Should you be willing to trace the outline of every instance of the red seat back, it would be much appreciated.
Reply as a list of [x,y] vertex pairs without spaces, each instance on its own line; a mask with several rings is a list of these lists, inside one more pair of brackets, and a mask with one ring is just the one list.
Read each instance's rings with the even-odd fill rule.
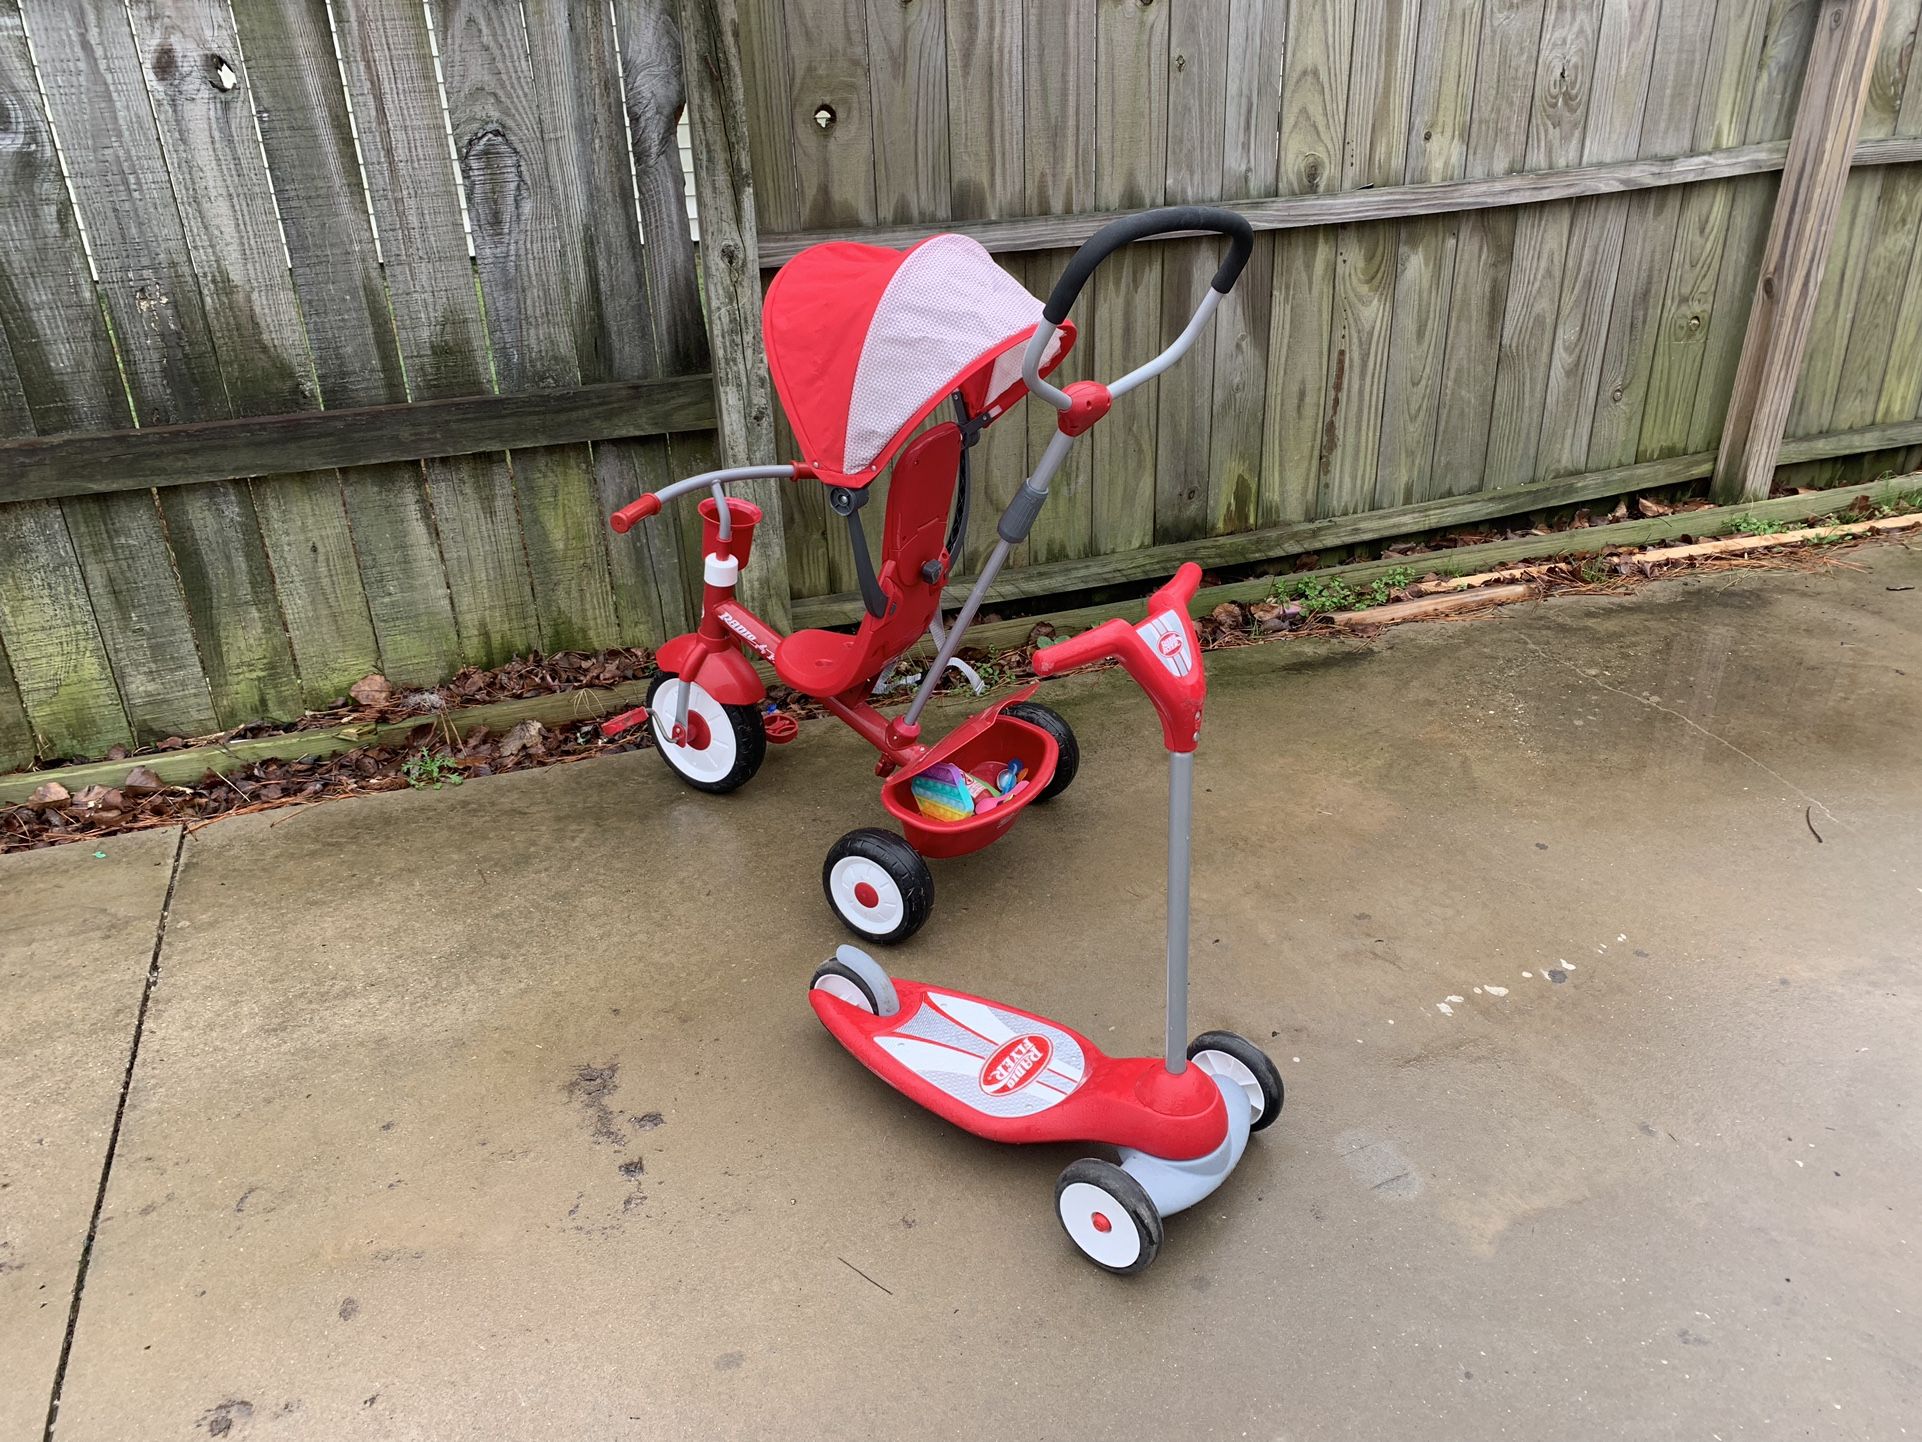
[[929,627],[938,605],[942,581],[928,582],[922,567],[941,560],[950,510],[953,503],[962,445],[960,429],[952,421],[932,428],[915,439],[896,461],[889,482],[878,576],[890,607],[882,618],[865,615],[859,632],[867,659],[876,671],[910,647]]
[[870,686],[884,667],[908,649],[928,628],[937,609],[944,576],[929,581],[922,570],[930,562],[940,563],[958,475],[961,446],[960,429],[950,421],[917,436],[897,460],[889,483],[877,579],[889,606],[881,618],[864,611],[860,629],[852,635],[811,629],[793,633],[778,648],[774,662],[783,679],[808,694],[827,697]]

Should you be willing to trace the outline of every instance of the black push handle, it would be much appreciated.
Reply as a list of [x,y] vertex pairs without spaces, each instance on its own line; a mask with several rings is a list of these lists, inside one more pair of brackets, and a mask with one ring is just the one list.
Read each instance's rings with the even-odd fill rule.
[[1236,212],[1214,207],[1174,206],[1146,211],[1110,222],[1081,245],[1055,284],[1044,306],[1044,320],[1059,327],[1093,271],[1113,252],[1130,243],[1153,236],[1184,232],[1213,232],[1230,238],[1231,244],[1211,284],[1213,289],[1225,296],[1232,289],[1252,252],[1253,230],[1247,219]]

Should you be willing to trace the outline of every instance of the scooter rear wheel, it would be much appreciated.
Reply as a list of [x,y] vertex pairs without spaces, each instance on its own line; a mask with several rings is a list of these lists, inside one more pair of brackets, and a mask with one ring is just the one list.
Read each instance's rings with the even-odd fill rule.
[[1197,1036],[1187,1048],[1187,1056],[1204,1074],[1233,1081],[1248,1099],[1252,1116],[1250,1131],[1259,1131],[1272,1124],[1284,1105],[1284,1086],[1277,1067],[1258,1046],[1235,1033],[1224,1031],[1210,1031]]
[[1071,1241],[1088,1259],[1108,1271],[1123,1275],[1141,1272],[1155,1259],[1164,1234],[1163,1219],[1148,1193],[1134,1177],[1113,1163],[1086,1157],[1069,1164],[1060,1175],[1055,1188],[1056,1214]]
[[[736,790],[755,775],[765,758],[767,741],[761,713],[754,705],[722,705],[702,686],[661,671],[650,686],[646,701],[653,738],[664,761],[683,781],[697,789],[718,794]],[[688,692],[688,734],[680,744],[671,739],[682,685]]]
[[823,888],[831,908],[844,925],[866,941],[885,945],[903,941],[919,930],[933,910],[934,879],[924,859],[903,838],[884,830],[864,827],[844,835],[830,849],[822,870]]

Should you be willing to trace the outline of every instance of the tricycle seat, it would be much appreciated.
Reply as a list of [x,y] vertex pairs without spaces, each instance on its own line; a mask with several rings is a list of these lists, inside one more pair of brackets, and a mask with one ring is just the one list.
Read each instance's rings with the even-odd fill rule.
[[963,441],[959,428],[951,422],[932,427],[914,440],[896,461],[889,483],[878,584],[885,606],[880,616],[867,612],[854,633],[802,629],[779,643],[773,664],[783,683],[814,697],[834,697],[871,686],[884,669],[926,633],[937,611],[950,560],[944,550],[944,536],[957,482]]

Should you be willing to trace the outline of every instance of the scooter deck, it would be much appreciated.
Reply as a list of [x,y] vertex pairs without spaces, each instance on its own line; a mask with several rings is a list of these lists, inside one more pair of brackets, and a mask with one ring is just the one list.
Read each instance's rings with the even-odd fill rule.
[[1173,1160],[1198,1158],[1218,1148],[1228,1131],[1227,1110],[1217,1085],[1195,1067],[1173,1075],[1158,1058],[1110,1057],[1072,1028],[1006,1004],[897,977],[898,1013],[884,1018],[822,990],[809,991],[810,1003],[825,1026],[864,1066],[911,1100],[978,1137],[1009,1143],[1080,1141],[1128,1147]]

